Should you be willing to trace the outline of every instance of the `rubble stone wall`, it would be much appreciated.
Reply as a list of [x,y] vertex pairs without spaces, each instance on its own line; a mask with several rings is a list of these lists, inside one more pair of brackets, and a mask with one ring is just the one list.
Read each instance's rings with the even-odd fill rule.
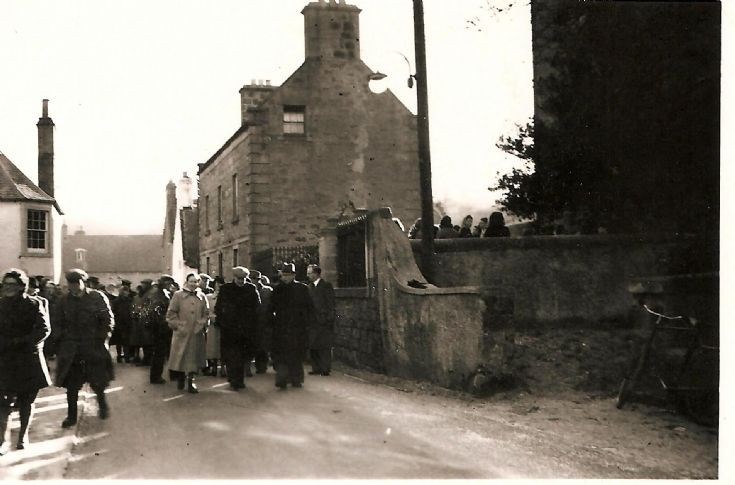
[[372,298],[362,295],[356,295],[348,290],[336,289],[336,314],[334,357],[338,360],[358,368],[365,368],[380,372],[384,371],[382,338],[378,302],[377,298]]

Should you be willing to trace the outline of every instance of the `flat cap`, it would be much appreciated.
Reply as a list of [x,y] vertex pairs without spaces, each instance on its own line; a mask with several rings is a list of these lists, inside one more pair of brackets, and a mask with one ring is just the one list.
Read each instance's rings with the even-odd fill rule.
[[240,266],[236,266],[238,267],[233,267],[232,272],[234,277],[239,278],[246,278],[248,277],[250,273],[248,269],[244,267]]
[[86,282],[89,278],[88,274],[84,270],[75,268],[70,270],[65,274],[65,278],[67,282],[77,282],[81,280]]

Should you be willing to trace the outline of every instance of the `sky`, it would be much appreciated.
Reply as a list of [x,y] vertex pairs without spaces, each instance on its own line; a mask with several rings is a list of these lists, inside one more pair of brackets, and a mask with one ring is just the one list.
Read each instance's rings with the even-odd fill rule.
[[[184,171],[195,178],[198,163],[206,162],[240,125],[239,88],[255,79],[280,84],[304,61],[303,18],[301,11],[308,0],[145,0],[0,0],[0,150],[33,180],[37,182],[37,123],[44,97],[49,99],[49,114],[55,122],[55,193],[71,232],[81,227],[89,234],[159,234],[163,228],[166,182],[179,180]],[[486,217],[499,195],[486,189],[497,180],[496,172],[507,173],[519,161],[495,148],[495,141],[532,117],[533,108],[530,9],[527,3],[510,0],[425,0],[430,132],[434,200],[442,202],[457,224],[466,213]],[[406,87],[409,73],[414,73],[413,13],[411,0],[348,0],[360,8],[361,57],[370,68],[387,74],[387,86],[415,114],[417,90]]]

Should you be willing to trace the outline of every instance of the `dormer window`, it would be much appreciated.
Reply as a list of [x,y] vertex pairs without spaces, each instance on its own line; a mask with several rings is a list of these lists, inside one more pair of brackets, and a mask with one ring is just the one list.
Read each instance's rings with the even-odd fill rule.
[[75,250],[75,261],[80,264],[85,262],[86,260],[86,256],[87,250],[82,248],[78,248],[76,249]]
[[285,105],[283,109],[283,134],[289,134],[301,135],[305,134],[305,106]]

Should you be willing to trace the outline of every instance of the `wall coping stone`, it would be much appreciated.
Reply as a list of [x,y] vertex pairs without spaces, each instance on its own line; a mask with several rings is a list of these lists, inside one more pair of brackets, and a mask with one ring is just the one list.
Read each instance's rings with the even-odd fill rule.
[[[472,238],[434,239],[434,248],[436,253],[463,252],[477,250],[496,250],[546,248],[553,247],[564,249],[573,249],[587,247],[602,246],[614,244],[621,246],[631,246],[643,243],[672,243],[695,240],[697,236],[691,235],[661,234],[649,234],[631,235],[561,235],[514,237]],[[414,252],[421,252],[421,239],[411,239],[410,243]]]

